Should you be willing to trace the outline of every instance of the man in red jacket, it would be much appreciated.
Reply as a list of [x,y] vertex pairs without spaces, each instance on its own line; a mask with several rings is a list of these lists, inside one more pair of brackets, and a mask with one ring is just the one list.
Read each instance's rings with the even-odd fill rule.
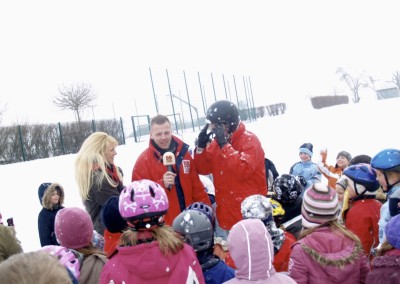
[[[264,152],[257,136],[246,129],[244,123],[240,121],[239,112],[236,106],[230,102],[225,100],[221,100],[214,103],[208,108],[207,115],[208,124],[203,128],[198,137],[197,142],[197,146],[194,152],[194,159],[196,168],[200,174],[212,174],[215,188],[216,210],[217,222],[219,226],[224,232],[216,231],[217,236],[226,238],[229,231],[233,225],[242,219],[241,210],[240,206],[243,200],[250,195],[258,194],[266,196],[268,191],[267,186],[264,159]],[[210,140],[211,135],[214,135],[214,139]]]
[[[193,160],[188,150],[189,146],[172,134],[172,129],[168,117],[162,115],[158,115],[151,119],[150,139],[148,148],[141,153],[134,166],[132,174],[132,181],[144,179],[149,179],[163,186],[168,197],[169,203],[169,209],[165,216],[165,220],[166,224],[171,225],[175,217],[188,206],[195,202],[202,202],[211,206],[210,200],[198,175],[195,169]],[[163,163],[163,154],[166,152],[172,152],[175,156],[175,164],[168,169]]]

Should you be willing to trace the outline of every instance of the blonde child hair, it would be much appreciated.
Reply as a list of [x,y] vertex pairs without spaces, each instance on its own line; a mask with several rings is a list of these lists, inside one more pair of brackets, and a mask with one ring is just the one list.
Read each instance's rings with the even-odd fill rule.
[[[157,226],[147,231],[151,233],[151,237],[155,239],[154,240],[158,241],[160,249],[164,255],[175,254],[179,252],[183,248],[184,244],[183,240],[176,234],[170,226],[165,225],[160,227]],[[127,229],[121,236],[120,241],[120,246],[134,246],[139,244],[139,237],[138,239],[139,232],[131,229]]]

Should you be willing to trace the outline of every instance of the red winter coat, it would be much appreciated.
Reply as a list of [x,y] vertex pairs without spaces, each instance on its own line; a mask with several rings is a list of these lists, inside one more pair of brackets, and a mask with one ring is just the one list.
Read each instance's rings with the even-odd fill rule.
[[236,130],[232,135],[230,142],[221,149],[215,139],[201,154],[195,151],[194,158],[196,168],[200,174],[212,174],[215,188],[215,195],[217,207],[216,212],[218,222],[221,228],[225,230],[230,230],[233,225],[242,219],[241,211],[240,207],[243,200],[250,195],[259,194],[266,196],[268,191],[265,175],[264,152],[257,136],[251,132],[246,130],[245,125],[241,122]]
[[372,248],[375,248],[379,243],[378,233],[379,229],[378,223],[380,216],[380,209],[382,205],[380,202],[374,199],[367,199],[363,200],[357,200],[352,202],[345,216],[345,220],[344,225],[351,231],[359,237],[366,255],[368,257],[372,260],[372,254],[370,254]]
[[[179,175],[179,180],[184,193],[185,207],[186,207],[195,202],[203,202],[210,206],[211,206],[210,200],[198,175],[194,167],[194,163],[189,151],[187,151],[180,166]],[[132,174],[132,181],[144,179],[148,179],[158,183],[163,187],[164,185],[162,178],[167,169],[166,165],[163,165],[162,156],[158,150],[149,141],[149,146],[138,158],[134,166]],[[165,220],[166,224],[171,225],[175,217],[181,213],[179,202],[175,185],[170,189],[164,188],[169,202],[169,208],[165,216]],[[177,149],[175,153],[176,157],[184,145],[184,143],[178,138],[173,135],[173,139],[177,142]],[[176,173],[176,166],[173,165],[174,169]]]
[[285,239],[281,247],[278,252],[274,255],[273,264],[274,267],[277,272],[281,272],[288,271],[289,262],[291,253],[291,248],[293,244],[297,241],[295,237],[290,233],[285,231],[284,233],[285,235]]

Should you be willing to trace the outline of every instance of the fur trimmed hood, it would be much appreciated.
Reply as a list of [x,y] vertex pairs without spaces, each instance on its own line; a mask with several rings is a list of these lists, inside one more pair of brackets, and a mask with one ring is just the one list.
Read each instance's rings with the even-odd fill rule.
[[[363,251],[362,245],[350,239],[344,237],[342,242],[337,242],[336,238],[333,239],[328,236],[334,234],[342,234],[337,231],[333,232],[329,227],[322,227],[304,238],[300,242],[301,246],[305,253],[309,255],[315,261],[323,266],[333,266],[339,268],[343,268],[344,266],[352,263],[359,258]],[[315,240],[324,240],[323,242]]]

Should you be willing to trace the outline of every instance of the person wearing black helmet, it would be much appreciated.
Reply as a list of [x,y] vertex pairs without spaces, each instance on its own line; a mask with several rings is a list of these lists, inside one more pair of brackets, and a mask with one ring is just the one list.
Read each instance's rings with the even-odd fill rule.
[[381,206],[379,225],[379,248],[386,239],[385,234],[385,227],[389,220],[399,211],[397,210],[400,199],[400,150],[398,149],[389,148],[380,151],[371,159],[371,166],[377,171],[377,179],[383,190],[387,196],[387,201]]
[[226,239],[228,232],[235,223],[242,219],[240,207],[241,203],[246,197],[256,194],[266,195],[268,191],[267,186],[264,159],[264,153],[261,143],[255,134],[247,130],[244,123],[240,120],[239,111],[236,105],[229,101],[225,100],[220,100],[215,102],[208,108],[206,117],[207,123],[199,134],[194,155],[195,166],[199,174],[212,174],[215,188],[216,208],[217,223],[224,232],[216,231],[217,235]]

